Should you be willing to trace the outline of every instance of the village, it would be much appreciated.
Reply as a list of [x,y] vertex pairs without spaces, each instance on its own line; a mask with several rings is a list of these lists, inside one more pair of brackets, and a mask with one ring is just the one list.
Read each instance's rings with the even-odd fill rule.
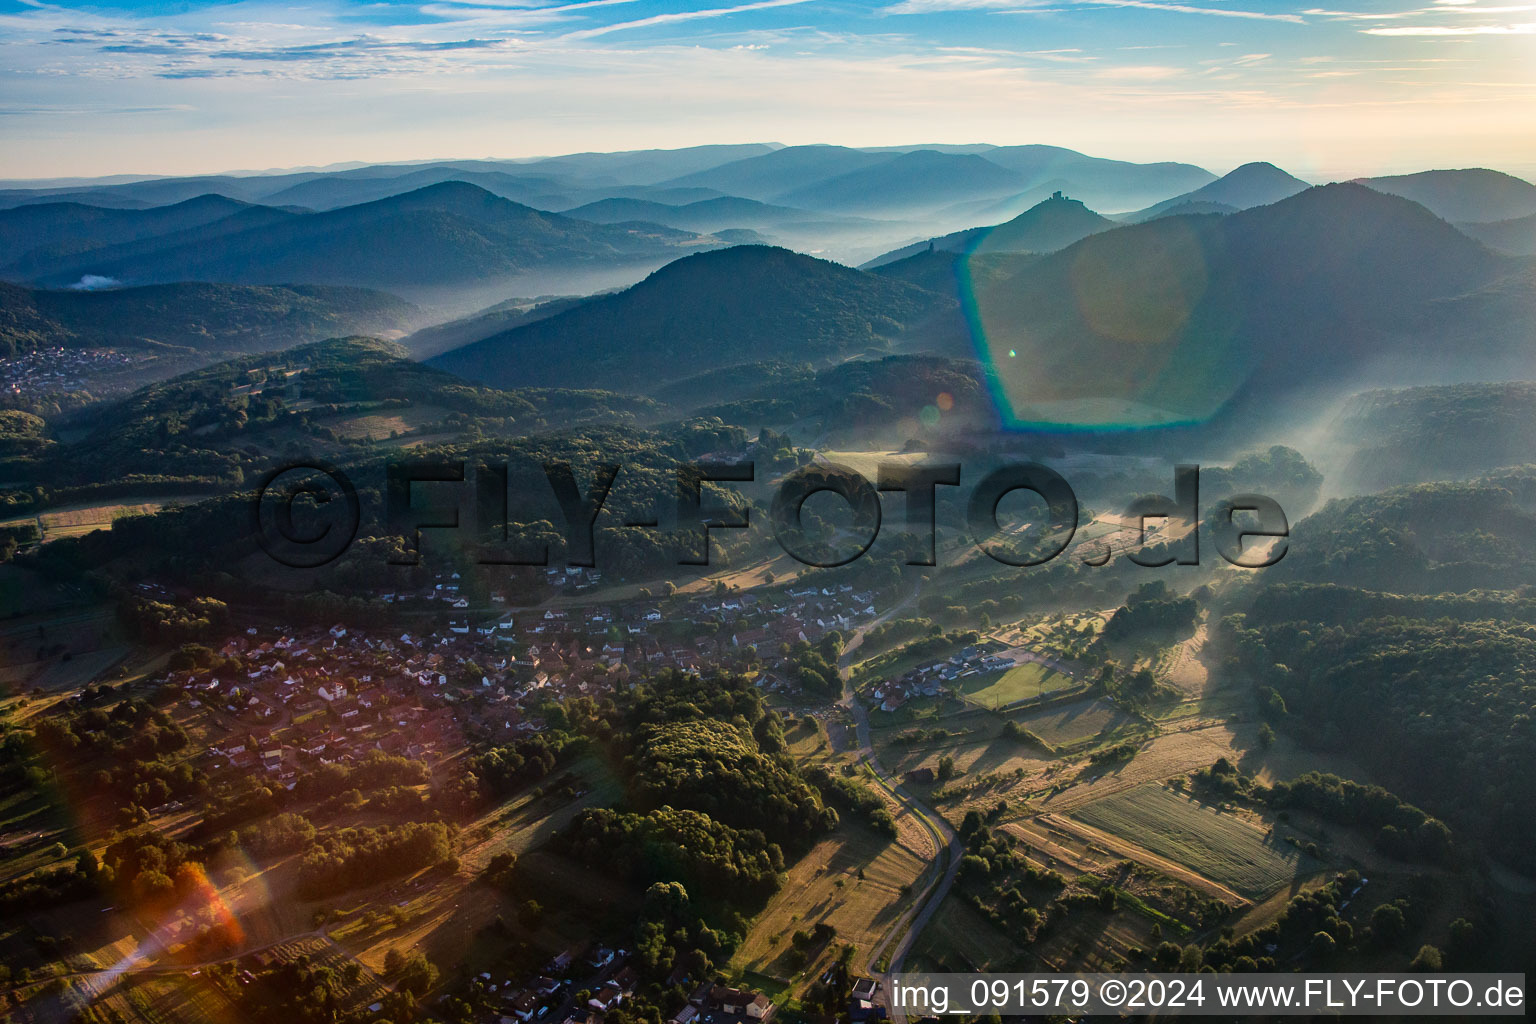
[[[640,980],[637,970],[628,963],[629,953],[623,949],[594,943],[583,951],[564,950],[549,960],[538,977],[519,980],[499,979],[487,970],[473,977],[471,986],[485,1003],[500,1004],[502,1011],[487,1019],[487,1024],[526,1024],[533,1021],[558,1020],[565,1024],[600,1024],[604,1014],[622,1005],[634,992]],[[764,993],[704,980],[693,988],[687,1000],[668,1019],[667,1024],[761,1024],[772,1019],[776,1006]],[[678,966],[666,980],[667,987],[673,988],[694,982],[685,969]],[[872,992],[874,982],[863,979],[866,989]]]
[[0,398],[10,403],[28,403],[49,400],[75,392],[90,391],[98,397],[131,391],[132,382],[126,379],[118,381],[112,377],[132,368],[143,359],[112,349],[52,347],[0,360]]
[[[318,764],[358,762],[374,750],[430,762],[447,759],[470,742],[502,744],[542,731],[541,707],[573,697],[595,696],[667,668],[696,674],[705,664],[754,674],[760,689],[793,697],[796,692],[787,651],[798,643],[813,643],[831,631],[847,631],[876,614],[873,595],[848,585],[782,587],[771,593],[737,593],[495,612],[507,599],[493,592],[491,612],[471,610],[457,574],[448,572],[420,591],[377,595],[384,603],[433,602],[448,613],[441,627],[428,632],[351,626],[276,629],[252,626],[208,646],[219,656],[214,667],[194,666],[170,670],[158,683],[182,691],[187,707],[204,711],[215,735],[204,753],[206,771],[261,772],[291,790],[304,770]],[[597,575],[589,570],[557,569],[548,574],[566,586],[590,586]]]

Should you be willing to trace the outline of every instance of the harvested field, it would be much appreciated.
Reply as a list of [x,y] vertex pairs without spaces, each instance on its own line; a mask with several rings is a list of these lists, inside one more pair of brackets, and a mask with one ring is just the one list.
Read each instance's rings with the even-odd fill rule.
[[794,972],[789,963],[792,934],[824,922],[837,929],[837,943],[851,942],[860,952],[870,950],[894,924],[908,904],[902,888],[915,882],[931,864],[931,845],[914,851],[904,837],[894,842],[860,825],[846,823],[788,870],[783,888],[772,898],[763,913],[757,917],[731,963],[734,968],[759,972],[776,977],[790,977]]
[[1178,731],[1159,734],[1130,761],[1106,767],[1087,767],[1061,791],[1044,795],[1040,801],[1046,810],[1066,812],[1108,796],[1209,766],[1220,757],[1235,758],[1238,738],[1236,727],[1220,722],[1205,720],[1192,722]]
[[1323,865],[1291,846],[1272,838],[1256,826],[1234,814],[1222,812],[1155,785],[1146,785],[1075,809],[1072,816],[1089,825],[1129,841],[1227,887],[1247,899],[1262,898],[1284,886],[1298,875],[1316,871]]

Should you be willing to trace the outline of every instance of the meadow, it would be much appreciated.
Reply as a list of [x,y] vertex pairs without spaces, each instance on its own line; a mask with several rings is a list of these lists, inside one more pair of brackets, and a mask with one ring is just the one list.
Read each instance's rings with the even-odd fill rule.
[[1044,696],[1073,686],[1075,682],[1072,678],[1038,662],[1023,662],[1000,672],[990,672],[963,679],[960,685],[961,692],[966,700],[986,708],[997,709],[1022,701]]

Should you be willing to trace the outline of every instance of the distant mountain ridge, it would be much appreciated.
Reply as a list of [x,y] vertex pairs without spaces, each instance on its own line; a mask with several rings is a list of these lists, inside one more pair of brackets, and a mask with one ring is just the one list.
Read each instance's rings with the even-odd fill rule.
[[[1192,165],[1172,163],[1140,164],[1092,157],[1060,147],[1034,145],[997,147],[913,147],[872,150],[823,145],[787,147],[675,179],[668,184],[710,187],[731,195],[815,209],[868,214],[950,206],[976,206],[976,216],[984,215],[980,206],[1018,199],[1031,206],[1057,189],[1120,209],[1197,187],[1215,179],[1213,174]],[[1022,209],[1017,206],[1002,215],[1008,217]]]
[[612,224],[637,221],[654,223],[683,230],[711,233],[728,228],[772,229],[787,225],[805,224],[823,219],[824,215],[812,211],[770,204],[734,196],[721,196],[685,204],[669,204],[645,199],[609,198],[562,211],[562,215],[597,223]]
[[954,154],[920,150],[893,156],[872,165],[855,169],[779,194],[775,199],[788,205],[835,212],[852,212],[869,214],[924,210],[978,196],[1001,196],[1018,189],[1022,183],[1020,176],[976,154]]
[[[252,284],[311,283],[395,289],[479,281],[540,266],[661,259],[720,244],[706,237],[653,225],[612,227],[534,210],[463,182],[443,182],[401,195],[317,214],[262,213],[262,224],[217,222],[197,237],[165,236],[158,243],[58,260],[32,278],[44,284],[70,284],[86,273],[138,284],[199,280]],[[256,207],[241,211],[246,217],[272,208]]]

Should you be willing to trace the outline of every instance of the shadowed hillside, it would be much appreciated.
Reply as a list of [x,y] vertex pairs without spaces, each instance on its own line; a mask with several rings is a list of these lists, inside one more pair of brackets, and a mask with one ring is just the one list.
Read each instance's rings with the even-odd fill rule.
[[599,386],[635,392],[721,366],[758,361],[765,353],[781,359],[823,362],[890,346],[927,319],[951,309],[951,302],[924,290],[781,249],[743,246],[676,261],[625,292],[594,299],[567,311],[436,357],[431,364],[470,379],[499,386]]
[[1529,313],[1520,313],[1530,289],[1516,262],[1494,254],[1415,204],[1355,185],[1333,185],[1310,190],[1286,201],[1225,217],[1173,217],[1095,235],[1010,277],[976,284],[976,320],[1017,419],[1082,424],[1150,424],[1206,419],[1234,398],[1257,399],[1311,382],[1337,388],[1367,371],[1375,383],[1402,382],[1454,366],[1458,373],[1528,363]]

